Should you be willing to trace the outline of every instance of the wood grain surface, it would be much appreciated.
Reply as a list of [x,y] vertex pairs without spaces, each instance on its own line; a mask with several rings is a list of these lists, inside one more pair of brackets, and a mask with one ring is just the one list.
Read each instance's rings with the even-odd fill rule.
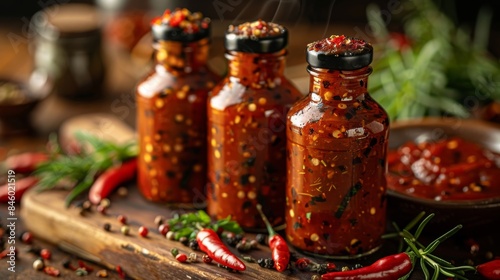
[[[159,234],[154,223],[154,219],[158,214],[169,218],[174,211],[181,213],[185,211],[146,201],[138,192],[134,186],[130,186],[127,197],[121,197],[116,194],[111,198],[111,206],[105,215],[94,210],[81,215],[78,207],[65,208],[64,203],[65,191],[48,191],[40,193],[30,191],[23,196],[21,214],[21,218],[25,221],[27,229],[31,231],[34,235],[58,246],[62,249],[80,257],[103,265],[112,270],[119,264],[130,277],[137,279],[310,279],[312,273],[279,273],[273,270],[260,268],[257,263],[246,263],[247,269],[241,273],[229,272],[215,264],[208,265],[201,262],[185,264],[180,263],[172,257],[170,250],[175,247],[187,254],[194,251],[178,242],[168,240]],[[126,236],[120,232],[121,225],[116,218],[119,214],[126,215],[130,229],[130,234]],[[270,257],[271,254],[267,246],[260,246],[258,250],[247,253],[255,258]],[[147,238],[141,237],[138,233],[138,228],[142,225],[147,226],[150,232]],[[105,223],[111,224],[111,232],[106,232],[103,227]],[[248,238],[253,238],[253,234],[247,234]],[[197,254],[201,258],[202,254],[198,250]],[[236,254],[240,255],[237,251],[231,248]]]

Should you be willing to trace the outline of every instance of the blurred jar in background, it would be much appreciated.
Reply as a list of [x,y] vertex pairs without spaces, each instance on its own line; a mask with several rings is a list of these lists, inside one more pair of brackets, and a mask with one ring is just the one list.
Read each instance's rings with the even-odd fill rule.
[[105,66],[103,61],[101,31],[101,20],[99,12],[93,6],[84,4],[66,4],[52,6],[36,13],[31,20],[31,27],[35,33],[34,68],[34,75],[47,75],[52,81],[54,85],[53,92],[61,96],[72,98],[85,98],[97,96],[101,91],[105,74]]

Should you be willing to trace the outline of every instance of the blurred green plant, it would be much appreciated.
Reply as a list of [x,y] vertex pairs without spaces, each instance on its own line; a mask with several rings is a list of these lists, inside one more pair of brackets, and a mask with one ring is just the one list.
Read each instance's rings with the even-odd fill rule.
[[494,100],[500,100],[500,61],[492,56],[487,50],[492,14],[486,7],[479,11],[473,37],[467,28],[457,25],[430,0],[414,1],[409,0],[402,3],[404,8],[401,19],[403,26],[402,35],[389,32],[381,15],[380,9],[374,4],[368,6],[368,19],[377,41],[373,44],[377,55],[372,65],[374,71],[370,78],[369,90],[372,95],[386,110],[392,120],[415,118],[427,116],[445,116],[465,118],[470,116],[475,109]]

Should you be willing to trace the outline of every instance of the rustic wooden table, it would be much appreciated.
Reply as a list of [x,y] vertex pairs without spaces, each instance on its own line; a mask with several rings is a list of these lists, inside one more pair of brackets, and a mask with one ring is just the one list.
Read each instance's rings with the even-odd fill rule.
[[[133,59],[126,53],[106,44],[105,49],[108,70],[105,88],[98,99],[78,102],[64,99],[57,96],[50,96],[39,105],[33,113],[32,120],[35,129],[31,134],[0,138],[0,162],[8,155],[19,152],[43,149],[49,133],[57,131],[64,120],[83,113],[98,112],[113,113],[122,120],[133,126],[135,117],[135,108],[132,97],[134,85],[150,66],[143,60]],[[7,77],[23,81],[27,80],[32,69],[32,61],[28,41],[29,37],[19,20],[0,22],[0,77]],[[296,24],[290,27],[291,35],[289,49],[287,75],[299,88],[304,93],[307,89],[308,80],[304,62],[304,47],[306,43],[329,34],[339,33],[354,34],[355,25],[335,25],[327,28]],[[486,255],[500,256],[498,236],[492,227],[492,232],[485,231],[464,235],[460,235],[449,242],[440,251],[443,257],[459,261],[484,259]],[[16,272],[12,273],[7,270],[9,265],[3,258],[0,264],[0,279],[51,279],[51,278],[33,270],[31,265],[36,257],[25,251],[30,247],[16,240],[16,246],[18,253],[16,260]],[[221,35],[229,23],[215,21],[214,25],[210,64],[222,74],[225,63]],[[64,279],[82,279],[62,267],[62,262],[67,259],[76,259],[73,255],[58,248],[57,244],[52,244],[35,237],[34,245],[45,248],[49,248],[53,253],[51,264],[62,271]],[[394,246],[389,243],[384,246],[384,250],[371,258],[360,261],[364,264],[368,264],[383,253],[391,251]],[[0,224],[6,225],[7,209],[7,204],[0,204]],[[27,227],[23,220],[17,219],[15,234],[19,234]],[[479,252],[470,254],[471,240],[476,240],[480,246]],[[222,274],[221,279],[233,278],[238,279],[238,274]],[[20,36],[21,40],[14,44],[11,40],[12,34]],[[117,274],[110,271],[109,279],[119,279]],[[95,270],[104,269],[100,264],[91,263]],[[122,110],[117,114],[116,105],[125,106],[126,110]],[[421,275],[417,273],[411,279],[420,279]],[[92,279],[97,277],[93,274],[88,276]],[[22,205],[17,204],[17,212]],[[146,274],[143,279],[149,279]],[[145,52],[151,51],[146,47]]]

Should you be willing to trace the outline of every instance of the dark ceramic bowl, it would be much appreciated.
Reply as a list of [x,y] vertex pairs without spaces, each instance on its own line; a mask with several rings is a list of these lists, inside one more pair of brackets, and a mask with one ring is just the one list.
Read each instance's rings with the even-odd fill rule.
[[[463,225],[463,231],[473,231],[493,225],[500,222],[500,197],[491,198],[482,200],[438,201],[410,196],[409,194],[403,193],[388,189],[388,217],[403,226],[419,213],[424,210],[427,214],[435,213],[435,217],[427,228],[432,231],[438,231],[443,232],[459,224]],[[445,139],[453,136],[457,136],[469,141],[479,144],[485,148],[500,154],[500,126],[478,120],[447,119],[439,118],[425,118],[416,120],[395,122],[391,127],[389,141],[389,148],[394,149],[409,141],[419,142],[424,141]]]
[[0,136],[10,136],[29,132],[31,129],[30,121],[31,113],[40,102],[50,93],[47,84],[42,80],[34,81],[26,84],[15,80],[0,78]]

